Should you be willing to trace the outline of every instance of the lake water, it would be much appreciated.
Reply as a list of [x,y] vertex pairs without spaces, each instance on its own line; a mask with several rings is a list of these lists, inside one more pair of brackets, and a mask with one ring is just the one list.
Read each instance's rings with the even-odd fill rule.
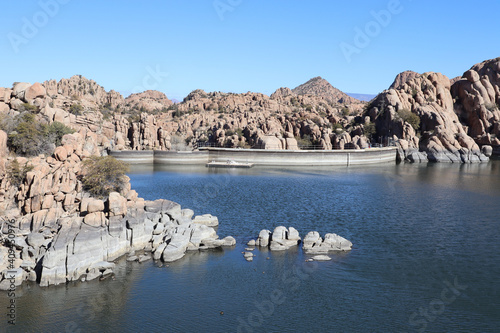
[[[214,170],[198,167],[172,167],[168,168],[134,167],[130,175],[133,188],[145,199],[168,198],[200,214],[210,213],[219,217],[218,235],[233,235],[239,243],[233,248],[193,253],[167,267],[153,262],[141,264],[119,261],[115,280],[76,283],[43,289],[35,285],[24,285],[18,289],[17,311],[18,321],[14,331],[26,332],[351,332],[497,332],[500,327],[500,160],[481,165],[389,165],[362,167]],[[278,253],[256,250],[254,262],[246,262],[241,254],[248,240],[256,237],[261,229],[272,229],[280,225],[295,227],[303,237],[309,231],[334,232],[352,241],[353,249],[349,253],[333,254],[330,262],[308,263],[300,248]],[[0,306],[5,309],[7,302],[5,295],[0,296]],[[3,330],[6,326],[5,316],[0,326]]]

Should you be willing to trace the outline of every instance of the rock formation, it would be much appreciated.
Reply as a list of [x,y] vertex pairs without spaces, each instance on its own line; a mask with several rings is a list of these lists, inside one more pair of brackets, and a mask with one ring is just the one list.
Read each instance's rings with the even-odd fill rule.
[[240,94],[194,90],[180,103],[174,104],[162,92],[150,91],[131,95],[125,99],[114,91],[107,91],[95,82],[78,75],[58,81],[53,80],[42,83],[16,83],[10,88],[0,88],[0,114],[13,118],[22,113],[27,106],[34,108],[40,122],[60,122],[78,131],[83,130],[94,132],[99,149],[128,150],[191,150],[203,145],[230,147],[297,150],[312,146],[316,149],[338,149],[367,148],[371,142],[387,143],[393,140],[397,142],[400,158],[407,161],[474,162],[487,161],[486,155],[481,153],[482,145],[500,145],[499,105],[499,59],[493,59],[474,66],[460,78],[451,81],[439,73],[418,74],[409,70],[398,75],[389,89],[380,94],[368,104],[352,98],[334,88],[325,79],[315,78],[294,89],[278,88],[271,96],[251,92]]
[[303,249],[306,254],[325,254],[332,251],[349,251],[352,247],[352,243],[344,238],[336,234],[331,233],[327,233],[323,239],[317,231],[313,231],[308,233],[305,237],[303,241]]
[[167,98],[165,94],[158,91],[148,90],[141,93],[132,94],[125,99],[125,103],[127,107],[134,108],[141,110],[149,111],[160,110],[167,108],[173,105],[173,102]]
[[465,72],[461,79],[457,80],[453,85],[451,90],[455,103],[455,110],[461,120],[467,127],[467,134],[474,139],[477,143],[485,145],[500,145],[500,57],[480,63],[474,66],[469,70]]
[[378,135],[393,139],[398,142],[401,159],[412,161],[422,161],[427,160],[437,162],[454,162],[469,163],[487,161],[487,157],[482,154],[479,147],[469,135],[454,111],[454,104],[450,89],[450,80],[445,76],[438,73],[426,73],[408,80],[396,89],[390,89],[380,94],[369,106],[366,113],[376,125]]
[[[109,274],[113,267],[112,261],[132,251],[146,250],[152,252],[155,258],[172,261],[182,258],[186,252],[235,245],[235,238],[229,237],[220,240],[212,226],[218,223],[217,218],[210,215],[193,217],[194,212],[168,200],[146,201],[138,196],[128,183],[120,193],[112,192],[104,199],[93,198],[83,190],[79,175],[81,171],[81,161],[90,156],[102,154],[96,142],[97,135],[87,130],[82,130],[77,133],[64,135],[62,145],[56,148],[52,157],[40,156],[28,159],[17,157],[19,164],[33,166],[19,186],[13,186],[10,179],[4,175],[0,179],[0,209],[8,220],[16,221],[9,227],[3,222],[0,231],[3,245],[0,249],[0,257],[6,259],[9,247],[14,248],[15,256],[13,267],[16,272],[16,285],[25,280],[37,281],[43,286],[54,285],[83,278],[89,280]],[[8,261],[2,260],[0,266],[0,289],[7,289],[11,283],[6,278]],[[14,238],[6,237],[10,228]],[[8,163],[16,158],[8,157]],[[148,257],[142,257],[138,259],[144,261]]]
[[298,95],[309,95],[320,96],[334,103],[338,103],[353,104],[360,103],[360,101],[355,99],[356,98],[351,97],[334,87],[327,81],[320,77],[316,77],[311,79],[305,83],[293,89],[292,92]]
[[395,79],[391,85],[389,89],[398,89],[402,87],[403,85],[409,81],[414,79],[420,75],[420,74],[413,71],[407,70],[409,71],[405,71],[398,74]]
[[[301,243],[301,239],[297,230],[292,227],[288,228],[281,226],[275,228],[273,233],[266,229],[261,230],[257,239],[249,241],[247,245],[251,246],[268,247],[272,251],[279,251],[286,250]],[[308,254],[325,254],[332,251],[349,251],[352,247],[352,243],[339,235],[332,233],[327,233],[323,239],[319,233],[315,231],[310,231],[303,240],[303,250]],[[325,258],[318,257],[316,260],[325,260]]]

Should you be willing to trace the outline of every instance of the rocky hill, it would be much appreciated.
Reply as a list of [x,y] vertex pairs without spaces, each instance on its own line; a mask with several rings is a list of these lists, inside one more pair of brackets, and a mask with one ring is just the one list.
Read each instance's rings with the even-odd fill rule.
[[147,111],[161,110],[169,107],[174,104],[164,93],[157,91],[150,90],[140,93],[132,94],[125,99],[125,104],[127,107]]
[[320,77],[316,77],[311,79],[305,83],[293,89],[292,92],[298,95],[310,95],[323,97],[327,100],[333,103],[338,103],[353,104],[360,103],[360,101],[354,98],[349,96],[331,85],[328,81]]
[[500,58],[496,58],[473,66],[471,69],[465,72],[461,79],[456,81],[451,88],[451,92],[455,102],[455,111],[463,124],[467,126],[467,132],[477,143],[488,145],[492,144],[496,145],[500,144]]
[[277,145],[284,150],[314,145],[323,149],[363,148],[368,146],[369,142],[388,142],[394,139],[401,147],[401,159],[465,162],[487,160],[480,152],[483,145],[499,144],[498,105],[498,58],[474,66],[452,85],[449,79],[438,73],[419,74],[409,71],[399,74],[389,89],[381,93],[369,104],[358,101],[337,90],[322,78],[315,78],[294,89],[280,88],[269,96],[252,92],[240,94],[194,90],[180,103],[174,104],[162,92],[150,91],[131,95],[125,99],[118,93],[106,90],[93,81],[80,76],[74,76],[68,79],[46,81],[42,84],[17,83],[11,88],[0,88],[0,111],[5,119],[18,117],[28,105],[36,108],[36,115],[40,122],[60,122],[78,131],[84,130],[94,132],[99,149],[166,150],[186,150],[202,143],[227,147],[245,147],[264,148]]
[[376,126],[377,137],[393,138],[399,144],[401,158],[412,161],[461,162],[473,162],[486,161],[491,152],[491,145],[498,145],[500,132],[500,57],[480,63],[465,72],[461,79],[454,81],[453,86],[447,77],[438,73],[405,73],[397,77],[392,87],[380,94],[367,108],[365,113]]

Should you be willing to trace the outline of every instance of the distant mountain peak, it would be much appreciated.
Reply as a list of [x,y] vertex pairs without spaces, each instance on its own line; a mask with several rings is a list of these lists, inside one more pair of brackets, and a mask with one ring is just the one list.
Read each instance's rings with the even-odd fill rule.
[[320,96],[334,103],[350,104],[359,103],[361,102],[354,98],[349,96],[345,93],[334,87],[326,80],[321,77],[322,76],[318,76],[311,79],[305,83],[293,89],[292,92],[298,95],[311,95]]

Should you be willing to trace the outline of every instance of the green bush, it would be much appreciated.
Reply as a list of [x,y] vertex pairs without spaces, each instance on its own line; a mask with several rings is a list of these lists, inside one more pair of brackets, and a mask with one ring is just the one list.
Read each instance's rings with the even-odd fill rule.
[[61,145],[61,140],[63,136],[67,134],[71,134],[75,132],[76,131],[71,128],[70,128],[59,122],[55,121],[49,125],[46,125],[45,128],[46,136],[50,141],[54,143],[56,147]]
[[34,114],[26,112],[14,119],[15,124],[13,130],[9,133],[8,142],[9,148],[17,154],[25,156],[35,156],[41,154],[51,154],[56,146],[60,145],[62,137],[66,134],[72,133],[75,131],[59,122],[54,122],[49,125],[39,123],[36,119]]
[[332,128],[334,132],[343,131],[344,131],[344,129],[342,125],[338,123],[334,123],[333,125],[332,123]]
[[21,113],[22,111],[26,111],[30,112],[35,113],[39,111],[39,108],[36,106],[29,103],[23,103],[22,105],[21,103],[20,109]]
[[72,114],[77,115],[81,115],[83,111],[83,106],[81,104],[77,103],[70,106],[69,112]]
[[376,132],[376,127],[374,123],[370,122],[364,125],[364,133],[367,138],[371,139]]
[[182,117],[185,113],[186,112],[181,111],[178,109],[176,110],[172,113],[172,117],[174,118],[178,117]]
[[33,166],[26,163],[22,168],[16,158],[14,160],[10,162],[6,169],[6,173],[9,180],[14,187],[19,187],[19,186],[23,181],[26,177],[27,173],[33,169]]
[[397,113],[401,119],[405,122],[409,123],[415,130],[416,132],[420,127],[420,118],[409,110],[407,109],[401,109],[397,111]]
[[128,164],[111,156],[99,157],[93,156],[83,160],[83,173],[82,182],[84,190],[89,192],[93,196],[102,198],[108,196],[110,192],[119,192],[123,189],[127,182],[126,174],[129,170]]
[[43,128],[35,120],[35,116],[30,113],[25,113],[21,115],[16,127],[15,126],[14,131],[9,134],[8,140],[8,144],[11,149],[19,155],[34,156],[43,153],[47,147],[44,138]]

